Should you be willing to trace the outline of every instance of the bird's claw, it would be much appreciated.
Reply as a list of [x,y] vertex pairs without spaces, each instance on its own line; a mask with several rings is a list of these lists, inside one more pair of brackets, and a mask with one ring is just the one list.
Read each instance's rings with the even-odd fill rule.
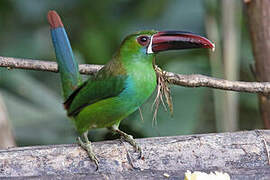
[[119,134],[121,138],[122,139],[129,143],[132,147],[133,146],[136,152],[139,152],[139,156],[138,160],[139,159],[142,157],[142,150],[141,148],[134,139],[132,135],[129,135],[124,132],[120,130],[119,130],[117,126],[112,126],[110,129],[114,132]]
[[131,135],[126,134],[122,134],[121,137],[123,139],[129,143],[129,144],[133,146],[136,152],[139,152],[139,156],[138,158],[139,160],[142,156],[142,149],[141,148],[133,138]]
[[96,171],[98,170],[99,166],[99,161],[95,154],[94,153],[92,149],[91,142],[86,140],[87,142],[85,143],[82,141],[80,137],[77,138],[79,139],[77,139],[79,143],[80,146],[85,150],[86,150],[89,157],[95,164],[96,166]]
[[143,157],[142,152],[142,150],[140,146],[138,146],[137,149],[138,153],[139,151],[139,155],[138,159],[141,159]]
[[136,143],[135,147],[134,145],[135,151],[139,153],[139,155],[138,159],[141,159],[143,157],[142,154],[142,150],[140,146]]

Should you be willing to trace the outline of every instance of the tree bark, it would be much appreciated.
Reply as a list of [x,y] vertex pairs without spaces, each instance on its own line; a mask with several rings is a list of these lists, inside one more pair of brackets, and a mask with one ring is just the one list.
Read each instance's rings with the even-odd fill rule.
[[167,178],[176,179],[184,179],[184,174],[187,170],[194,171],[212,172],[217,171],[230,174],[231,179],[270,179],[269,151],[270,139],[270,130],[251,131],[228,133],[196,135],[167,137],[161,137],[142,139],[136,139],[143,151],[143,158],[138,159],[138,153],[135,153],[133,148],[126,142],[122,143],[118,140],[93,143],[93,149],[100,161],[98,172],[94,163],[90,161],[85,151],[77,145],[57,145],[15,148],[4,150],[0,150],[0,177],[18,177],[22,179],[107,179],[163,179]]
[[[253,50],[253,54],[255,59],[256,77],[258,81],[265,81],[270,82],[270,0],[251,0],[249,1],[245,1],[247,8],[248,19],[251,38]],[[270,128],[270,99],[269,95],[258,95],[260,105],[261,115],[264,122],[265,128]]]

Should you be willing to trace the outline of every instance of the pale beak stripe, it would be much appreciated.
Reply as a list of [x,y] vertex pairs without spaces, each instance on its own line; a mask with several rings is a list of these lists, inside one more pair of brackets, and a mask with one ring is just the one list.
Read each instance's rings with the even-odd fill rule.
[[152,51],[152,43],[154,34],[153,36],[152,34],[150,41],[150,42],[147,48],[147,54],[151,54],[155,52]]

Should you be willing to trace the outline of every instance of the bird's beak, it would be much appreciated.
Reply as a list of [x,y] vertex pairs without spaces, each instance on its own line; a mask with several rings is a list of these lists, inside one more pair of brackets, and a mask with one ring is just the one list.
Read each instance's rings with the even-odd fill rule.
[[147,53],[157,53],[162,51],[173,50],[183,49],[198,48],[209,48],[213,50],[214,50],[215,46],[211,41],[203,37],[189,32],[177,31],[162,31],[152,35],[151,40],[149,44],[147,49]]

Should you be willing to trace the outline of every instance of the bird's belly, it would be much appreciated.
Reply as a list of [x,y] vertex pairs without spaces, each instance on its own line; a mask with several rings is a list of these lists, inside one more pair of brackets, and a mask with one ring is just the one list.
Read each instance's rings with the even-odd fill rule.
[[94,128],[99,128],[110,127],[113,125],[117,124],[126,117],[138,109],[140,105],[144,103],[154,90],[156,86],[156,82],[155,80],[140,88],[131,89],[133,88],[126,89],[120,94],[118,96],[109,98],[99,101],[84,108],[75,118],[75,123],[78,131],[81,133],[85,132],[87,130]]

